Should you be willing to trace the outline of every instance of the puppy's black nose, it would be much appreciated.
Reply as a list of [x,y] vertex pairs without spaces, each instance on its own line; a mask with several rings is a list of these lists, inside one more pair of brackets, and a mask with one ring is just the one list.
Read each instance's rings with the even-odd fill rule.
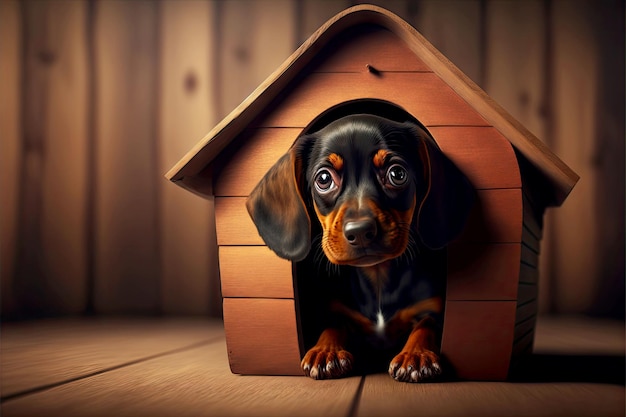
[[364,247],[371,243],[375,238],[377,234],[377,227],[375,221],[370,218],[366,218],[346,222],[344,225],[343,230],[344,235],[348,242],[353,246],[360,247]]

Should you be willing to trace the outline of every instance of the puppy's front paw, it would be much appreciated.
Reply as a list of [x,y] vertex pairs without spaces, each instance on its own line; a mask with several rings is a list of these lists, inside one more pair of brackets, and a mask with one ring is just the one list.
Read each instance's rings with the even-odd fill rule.
[[389,375],[397,381],[408,382],[419,382],[437,377],[442,371],[439,362],[439,356],[430,350],[421,350],[419,351],[403,351],[394,357],[389,366]]
[[327,379],[343,377],[351,371],[353,362],[353,358],[352,354],[345,350],[335,347],[320,345],[318,344],[309,350],[304,357],[301,363],[301,367],[306,375],[314,379]]

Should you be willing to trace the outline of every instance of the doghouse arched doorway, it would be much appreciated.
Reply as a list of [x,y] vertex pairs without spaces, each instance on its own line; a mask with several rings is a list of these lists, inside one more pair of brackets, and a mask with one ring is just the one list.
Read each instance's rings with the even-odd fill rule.
[[[327,299],[327,293],[332,291],[333,279],[341,277],[346,280],[345,274],[338,274],[339,267],[322,260],[321,248],[316,248],[319,244],[319,239],[314,238],[321,233],[321,229],[317,221],[312,221],[313,246],[309,255],[305,260],[293,264],[293,273],[295,301],[301,353],[301,357],[315,344],[324,326],[320,317],[324,314],[323,300]],[[409,121],[420,126],[432,137],[432,135],[418,119],[400,106],[389,101],[377,99],[357,99],[338,104],[324,111],[315,118],[302,130],[301,135],[314,133],[336,120],[349,115],[360,114],[370,114],[386,118],[398,122],[404,122]],[[428,263],[432,265],[441,284],[445,304],[445,288],[447,276],[447,247],[436,251],[429,251]],[[358,372],[377,372],[386,370],[390,359],[398,353],[394,350],[377,352],[375,356],[367,358],[368,366],[357,366]],[[310,213],[311,220],[315,218],[314,213]]]

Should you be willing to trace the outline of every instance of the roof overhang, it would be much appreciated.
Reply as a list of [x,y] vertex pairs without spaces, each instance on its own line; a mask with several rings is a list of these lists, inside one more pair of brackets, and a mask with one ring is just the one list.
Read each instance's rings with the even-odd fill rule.
[[579,179],[578,175],[561,160],[543,143],[499,105],[443,55],[409,24],[391,12],[373,5],[357,5],[341,12],[326,22],[240,104],[191,149],[178,163],[167,172],[166,178],[201,196],[210,196],[210,186],[201,175],[205,169],[235,137],[243,131],[313,59],[326,44],[345,29],[362,24],[372,24],[380,26],[393,32],[428,66],[478,113],[510,142],[514,148],[545,176],[551,189],[545,203],[554,206],[560,206]]

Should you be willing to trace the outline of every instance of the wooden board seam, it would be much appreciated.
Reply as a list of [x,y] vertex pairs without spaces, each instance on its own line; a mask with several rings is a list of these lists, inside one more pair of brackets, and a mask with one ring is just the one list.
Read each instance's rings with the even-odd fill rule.
[[296,297],[257,297],[237,296],[229,296],[225,297],[221,297],[224,299],[244,299],[263,300],[289,300],[294,301]]
[[[311,73],[316,74],[361,74],[367,71],[355,71],[345,70],[327,71],[319,70],[317,71],[311,71]],[[389,73],[433,73],[433,71],[423,70],[386,70],[384,71],[379,71],[379,74],[384,75],[382,74]]]

